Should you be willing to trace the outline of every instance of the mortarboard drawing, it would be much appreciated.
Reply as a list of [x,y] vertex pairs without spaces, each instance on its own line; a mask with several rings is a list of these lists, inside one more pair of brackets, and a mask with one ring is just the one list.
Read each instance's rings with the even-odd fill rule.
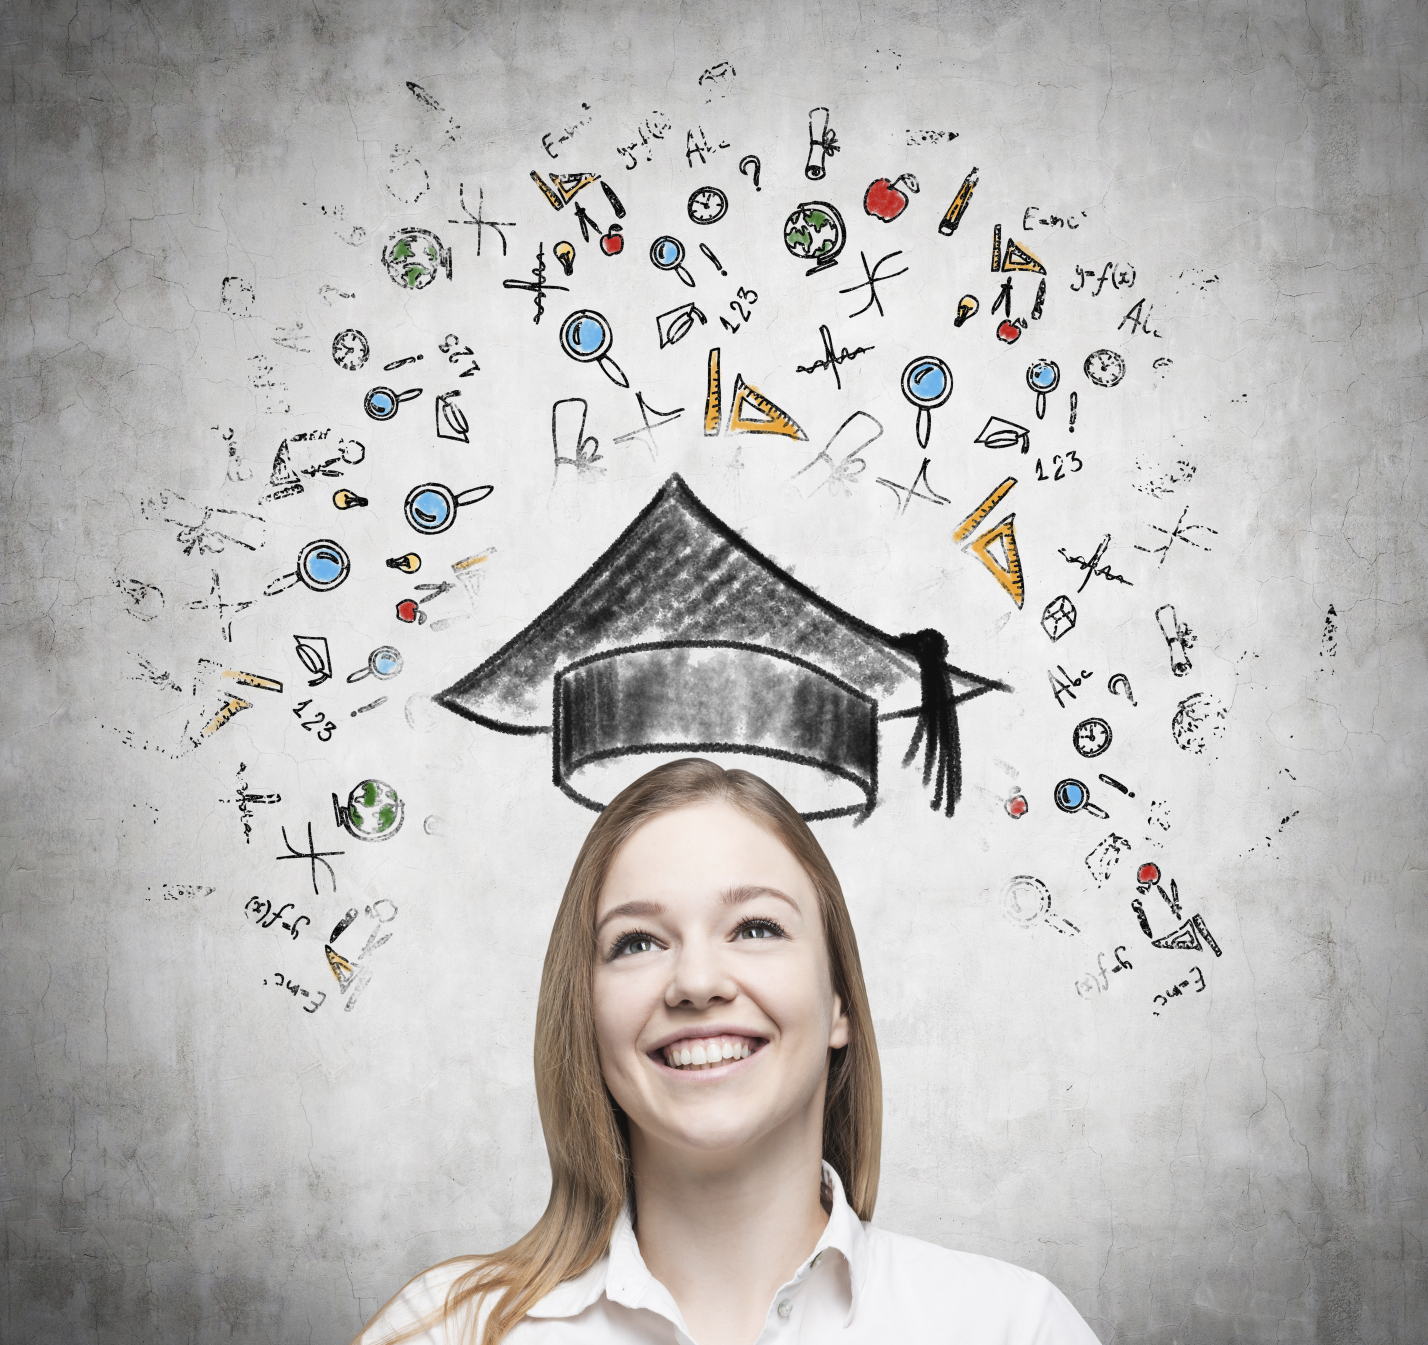
[[676,473],[601,557],[545,611],[486,661],[434,698],[438,703],[484,727],[512,734],[552,734],[553,782],[576,802],[598,811],[615,791],[601,789],[609,764],[652,754],[748,754],[814,769],[799,778],[818,782],[816,799],[793,798],[808,820],[869,814],[877,802],[880,724],[897,718],[916,720],[903,765],[921,753],[932,808],[952,815],[962,789],[957,706],[990,690],[1011,690],[1006,684],[947,664],[947,640],[935,629],[891,636],[822,598],[770,561],[711,512]]

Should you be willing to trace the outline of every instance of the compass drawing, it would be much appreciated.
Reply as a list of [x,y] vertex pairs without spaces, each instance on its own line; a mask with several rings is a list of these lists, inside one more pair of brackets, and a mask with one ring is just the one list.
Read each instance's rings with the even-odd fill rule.
[[728,208],[728,200],[724,191],[712,186],[705,186],[694,191],[689,198],[687,205],[688,215],[692,222],[702,225],[714,224],[724,216]]

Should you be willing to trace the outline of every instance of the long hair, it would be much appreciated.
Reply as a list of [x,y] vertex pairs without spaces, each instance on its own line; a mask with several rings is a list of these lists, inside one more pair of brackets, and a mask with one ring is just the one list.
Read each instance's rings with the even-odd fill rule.
[[816,837],[785,798],[758,776],[695,757],[663,764],[629,785],[601,813],[579,851],[553,926],[543,968],[536,1022],[534,1052],[536,1090],[553,1185],[546,1209],[531,1231],[502,1251],[470,1258],[474,1266],[453,1283],[442,1310],[383,1344],[395,1345],[443,1320],[453,1325],[467,1312],[469,1345],[475,1345],[479,1311],[488,1295],[492,1301],[478,1345],[497,1345],[536,1303],[559,1284],[584,1272],[607,1252],[615,1225],[633,1185],[628,1135],[599,1068],[593,997],[593,972],[598,951],[595,930],[598,901],[615,853],[640,825],[676,808],[717,800],[735,806],[776,836],[802,865],[818,897],[833,987],[849,1020],[849,1043],[831,1053],[824,1108],[823,1157],[838,1173],[851,1206],[861,1220],[872,1218],[879,1181],[881,1133],[881,1076],[875,1038],[854,932],[839,881]]

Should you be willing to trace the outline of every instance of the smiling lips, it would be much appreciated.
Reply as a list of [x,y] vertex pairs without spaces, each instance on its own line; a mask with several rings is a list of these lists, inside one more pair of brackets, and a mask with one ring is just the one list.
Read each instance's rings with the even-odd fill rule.
[[731,1035],[721,1035],[716,1037],[681,1040],[659,1050],[656,1054],[671,1068],[699,1071],[748,1057],[763,1044],[762,1039]]

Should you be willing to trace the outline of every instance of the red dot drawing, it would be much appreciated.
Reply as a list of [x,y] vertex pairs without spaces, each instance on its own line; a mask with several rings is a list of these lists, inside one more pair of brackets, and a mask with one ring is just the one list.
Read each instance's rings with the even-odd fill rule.
[[1159,882],[1162,873],[1154,862],[1147,862],[1139,867],[1137,874],[1137,880],[1139,884],[1147,885]]
[[1007,800],[1005,805],[1007,813],[1014,818],[1020,818],[1028,813],[1029,805],[1024,795],[1018,793]]

